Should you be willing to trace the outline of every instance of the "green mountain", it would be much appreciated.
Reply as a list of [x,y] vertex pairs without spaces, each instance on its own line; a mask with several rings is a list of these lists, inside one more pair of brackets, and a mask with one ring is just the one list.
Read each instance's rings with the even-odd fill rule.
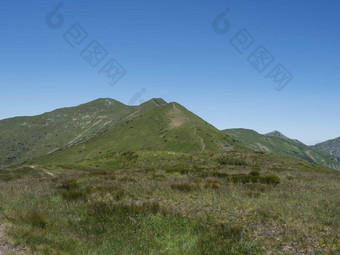
[[284,135],[280,132],[275,130],[275,131],[265,134],[267,136],[275,137],[285,139],[290,139]]
[[261,151],[274,154],[280,156],[306,160],[306,161],[324,166],[331,169],[340,171],[340,160],[333,156],[317,150],[313,147],[308,146],[304,144],[297,140],[287,138],[287,137],[277,131],[272,132],[264,135],[258,133],[252,130],[246,129],[228,129],[222,131],[235,139],[241,142],[249,148],[254,150]]
[[112,99],[106,98],[97,100],[74,107],[64,108],[32,117],[17,117],[0,121],[0,165],[23,163],[38,158],[36,162],[47,163],[75,163],[100,157],[104,158],[116,152],[141,151],[162,151],[186,153],[215,152],[257,150],[275,154],[279,156],[301,159],[336,170],[340,170],[340,160],[319,148],[307,146],[297,140],[290,139],[277,131],[262,135],[252,130],[242,129],[232,129],[220,131],[177,103],[168,103],[161,99],[152,99],[138,106],[128,106]]
[[340,158],[340,137],[338,137],[338,138],[330,140],[317,144],[313,146],[312,147],[320,151],[337,157]]
[[21,163],[27,160],[51,153],[61,148],[70,146],[87,140],[109,127],[117,124],[127,119],[132,118],[137,114],[151,109],[160,105],[167,104],[163,99],[154,99],[140,106],[128,106],[112,99],[107,98],[105,99],[98,99],[94,101],[74,107],[58,109],[54,111],[31,117],[19,117],[1,120],[0,125],[0,165],[4,165],[16,163]]
[[219,152],[235,150],[249,150],[243,145],[217,129],[194,114],[178,103],[168,103],[144,112],[137,112],[124,121],[107,129],[101,133],[84,142],[78,144],[51,154],[36,160],[35,162],[42,163],[74,163],[99,157],[104,158],[109,156],[116,152],[141,151],[139,150],[156,151],[183,152],[183,153],[202,152]]

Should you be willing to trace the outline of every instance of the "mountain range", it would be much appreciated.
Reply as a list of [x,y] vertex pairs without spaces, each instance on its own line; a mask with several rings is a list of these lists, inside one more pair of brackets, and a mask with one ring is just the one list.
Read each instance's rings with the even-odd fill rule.
[[260,134],[253,130],[247,129],[227,129],[222,131],[235,139],[241,142],[248,147],[254,150],[273,154],[279,156],[291,158],[304,160],[313,163],[335,170],[340,170],[340,158],[333,155],[326,150],[319,150],[318,145],[312,146],[308,146],[299,141],[295,139],[291,139],[287,137],[278,131],[274,131],[270,133],[266,134]]
[[109,157],[112,153],[143,150],[150,151],[163,151],[189,153],[203,153],[233,151],[261,151],[279,156],[303,160],[335,170],[340,170],[340,138],[313,146],[307,146],[297,140],[290,139],[277,131],[262,135],[252,130],[244,129],[229,129],[220,131],[178,103],[173,102],[169,103],[159,98],[152,99],[138,106],[129,106],[109,98],[104,98],[74,107],[64,108],[36,116],[5,119],[0,121],[0,165],[20,164],[27,162],[53,163],[64,162],[73,163],[100,157]]
[[339,158],[340,158],[340,137],[338,137],[338,138],[330,140],[314,145],[313,148],[314,148],[325,153],[335,156]]

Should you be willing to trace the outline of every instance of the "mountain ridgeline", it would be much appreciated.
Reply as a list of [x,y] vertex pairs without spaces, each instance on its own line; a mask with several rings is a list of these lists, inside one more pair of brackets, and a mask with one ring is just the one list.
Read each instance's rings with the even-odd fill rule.
[[338,137],[338,138],[330,140],[314,145],[313,148],[315,148],[315,149],[323,152],[337,157],[340,158],[340,137]]
[[254,150],[273,154],[278,156],[304,160],[309,162],[323,166],[335,170],[340,171],[340,158],[333,155],[326,150],[323,151],[314,147],[316,146],[308,146],[297,140],[288,138],[278,131],[274,131],[270,133],[262,135],[253,130],[247,129],[229,129],[222,131],[235,139],[241,142],[248,147]]
[[[0,165],[16,164],[21,163],[46,155],[46,160],[57,158],[63,161],[67,158],[82,160],[87,157],[92,157],[107,151],[159,150],[181,152],[202,152],[211,151],[246,150],[246,147],[215,128],[177,103],[167,103],[162,99],[153,99],[138,106],[128,106],[112,99],[100,99],[74,107],[60,109],[37,116],[29,117],[20,117],[2,120],[0,122]],[[83,153],[78,153],[79,149]],[[76,151],[75,155],[71,154]]]
[[99,132],[107,127],[119,122],[138,108],[130,107],[111,99],[99,99],[76,107],[64,108],[32,117],[19,117],[1,120],[0,123],[0,165],[18,163],[50,153],[64,146],[71,145],[85,140]]
[[340,170],[339,148],[339,139],[332,140],[315,146],[307,146],[297,140],[290,139],[277,131],[262,135],[252,130],[242,129],[231,129],[220,131],[181,105],[174,102],[168,103],[162,99],[155,98],[137,106],[129,106],[109,98],[104,98],[74,107],[64,108],[36,116],[11,118],[0,121],[0,165],[20,164],[24,163],[59,164],[75,164],[86,161],[93,161],[110,158],[114,153],[140,151],[162,151],[184,153],[217,153],[231,151],[245,152],[254,150],[273,154],[277,156],[303,160],[335,170]]

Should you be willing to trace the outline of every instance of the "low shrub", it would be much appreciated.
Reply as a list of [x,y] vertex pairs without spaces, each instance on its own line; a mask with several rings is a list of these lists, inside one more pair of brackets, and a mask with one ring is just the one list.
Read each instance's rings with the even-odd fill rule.
[[254,191],[258,191],[263,192],[271,189],[271,187],[267,185],[259,183],[250,183],[252,184],[247,184],[246,187],[250,190]]
[[215,178],[209,178],[208,177],[207,182],[205,186],[207,188],[218,189],[221,185],[221,181],[219,179]]
[[117,189],[114,193],[113,196],[116,201],[122,200],[126,195],[126,193],[124,189],[123,188],[119,188],[121,189]]
[[211,172],[207,170],[203,170],[199,172],[198,171],[198,176],[201,177],[207,177],[211,176]]
[[121,200],[127,195],[125,190],[123,187],[114,185],[104,185],[106,186],[90,187],[89,190],[90,192],[95,190],[103,196],[107,194],[109,194],[113,197],[115,201],[117,201]]
[[156,213],[160,212],[161,208],[159,202],[151,201],[151,202],[149,201],[145,201],[147,202],[143,202],[143,204],[142,204],[140,212],[144,213],[145,215],[145,213],[158,214]]
[[252,198],[256,198],[261,196],[261,192],[257,191],[249,191],[248,193],[247,191],[247,196],[248,196]]
[[254,176],[245,174],[234,174],[236,175],[232,175],[231,174],[230,179],[232,182],[245,184],[250,183],[256,183],[259,179],[259,177],[258,176]]
[[78,188],[79,186],[77,182],[77,180],[73,179],[69,179],[67,180],[62,180],[59,184],[58,183],[56,187],[62,189],[66,190],[70,190]]
[[124,161],[130,162],[134,162],[137,161],[138,157],[139,157],[138,154],[134,153],[136,152],[126,151],[128,152],[124,152],[120,154],[120,158]]
[[254,176],[258,176],[261,174],[257,171],[251,171],[249,174],[249,175]]
[[125,176],[121,178],[120,177],[120,181],[125,182],[137,182],[137,179],[135,177],[131,176]]
[[217,189],[222,185],[219,183],[208,183],[204,186],[207,188]]
[[174,189],[182,191],[187,191],[187,192],[192,190],[196,188],[197,188],[197,186],[193,184],[189,183],[174,183],[170,185],[172,189]]
[[199,177],[193,176],[191,176],[188,178],[190,183],[191,182],[192,182],[196,184],[197,184],[201,183],[205,180]]
[[112,174],[105,176],[106,179],[111,180],[116,180],[116,178],[117,178],[115,174]]
[[290,180],[294,180],[294,177],[290,175],[286,176],[286,179],[292,181]]
[[[276,175],[270,175],[262,176],[254,174],[247,174],[249,175],[243,174],[236,174],[230,176],[229,180],[233,182],[245,184],[252,183],[259,183],[271,185],[276,185],[280,183],[280,178]],[[254,171],[250,172],[253,173]]]
[[35,211],[31,213],[29,213],[26,215],[24,220],[28,222],[33,226],[39,228],[45,228],[48,222],[47,218],[40,213]]
[[130,216],[141,215],[156,214],[161,211],[161,208],[159,203],[154,201],[145,201],[140,204],[134,203],[127,204],[122,202],[116,203],[111,204],[103,202],[96,202],[90,205],[88,209],[89,215],[93,215],[97,216],[104,215],[110,215],[114,214],[117,216]]
[[255,154],[259,154],[262,155],[267,154],[263,151],[254,151]]
[[214,171],[205,170],[198,172],[198,174],[197,175],[201,177],[213,177],[224,178],[228,178],[229,176],[229,174],[222,172],[218,171]]
[[85,191],[81,190],[69,190],[67,191],[66,191],[62,193],[62,197],[66,200],[73,200],[82,199],[86,198],[87,193]]
[[275,175],[267,175],[265,176],[260,176],[260,179],[261,183],[269,184],[274,185],[276,185],[280,183],[280,179],[279,176]]
[[193,171],[189,169],[177,168],[179,167],[175,167],[167,170],[165,171],[170,174],[176,173],[179,173],[183,175],[188,175]]
[[166,178],[167,177],[163,174],[153,174],[152,178],[156,180],[165,180]]
[[234,241],[238,241],[240,240],[242,236],[242,232],[243,228],[241,225],[237,225],[225,223],[221,223],[215,226],[217,234],[219,235],[225,239],[230,239]]
[[225,156],[221,157],[220,156],[217,160],[217,162],[221,165],[229,165],[242,166],[246,166],[247,164],[247,162],[245,160],[231,157]]
[[210,176],[222,178],[228,178],[229,176],[229,174],[217,171],[212,171],[214,172],[211,172]]
[[207,181],[207,183],[216,183],[221,184],[221,181],[219,179],[215,178],[208,178]]
[[282,167],[273,167],[269,170],[277,172],[284,172],[290,169],[286,169]]
[[15,176],[11,175],[9,175],[1,174],[0,176],[0,180],[3,181],[11,181],[13,180],[20,179]]
[[100,171],[94,171],[90,173],[90,175],[97,176],[105,175],[109,174],[109,172],[102,170]]

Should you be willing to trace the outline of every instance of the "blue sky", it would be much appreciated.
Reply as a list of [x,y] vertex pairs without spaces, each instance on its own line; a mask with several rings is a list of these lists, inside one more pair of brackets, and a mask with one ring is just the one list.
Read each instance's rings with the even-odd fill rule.
[[[279,130],[288,136],[310,144],[340,136],[340,70],[340,31],[340,0],[235,0],[231,1],[183,0],[160,1],[152,0],[139,1],[135,0],[81,0],[65,1],[57,13],[65,21],[56,29],[51,29],[44,19],[61,1],[31,0],[12,0],[3,2],[0,11],[1,46],[0,77],[0,119],[16,116],[39,114],[57,108],[76,105],[102,97],[110,97],[127,104],[143,90],[142,96],[135,103],[155,97],[161,97],[168,101],[177,101],[218,128],[250,128],[262,133]],[[95,67],[90,66],[80,54],[94,39],[108,52],[104,59]],[[119,82],[112,86],[107,76],[99,72],[112,57],[128,72]],[[258,72],[247,60],[261,44],[274,59],[262,72]],[[62,37],[74,24],[79,24],[87,34],[87,38],[74,49]],[[265,77],[281,63],[294,78],[281,90],[275,89],[278,85],[271,76]],[[228,7],[228,11],[223,17],[231,27],[222,34],[215,33],[212,21]],[[246,41],[240,32],[244,28],[248,35]],[[55,23],[59,20],[53,15],[49,22]],[[241,55],[235,48],[241,46],[244,51]],[[244,43],[232,46],[231,41]],[[223,23],[218,22],[218,28],[223,28]]]

